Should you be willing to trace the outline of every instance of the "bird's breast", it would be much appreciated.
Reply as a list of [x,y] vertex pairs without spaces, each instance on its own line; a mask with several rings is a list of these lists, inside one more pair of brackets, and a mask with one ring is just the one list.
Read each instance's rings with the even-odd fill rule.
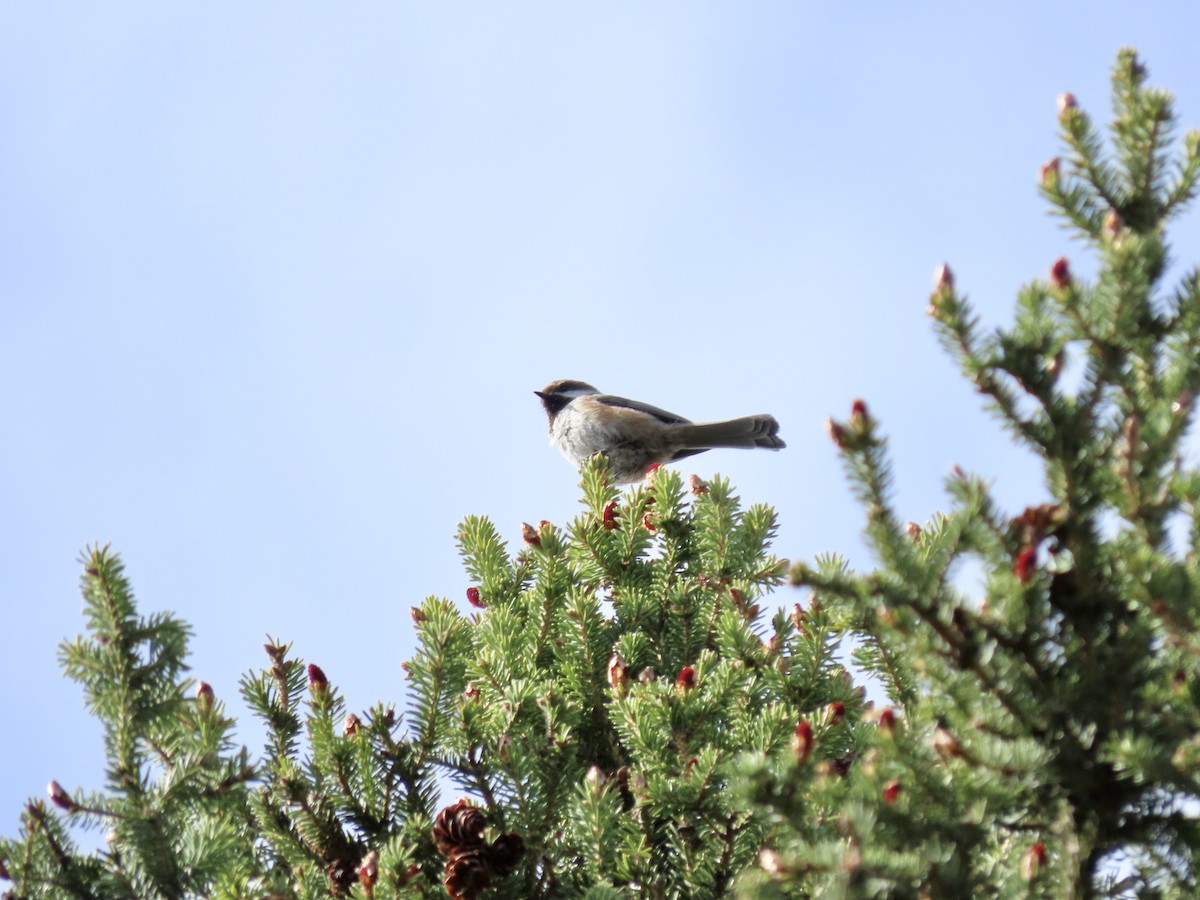
[[611,417],[582,412],[568,407],[555,417],[551,430],[551,441],[569,460],[578,465],[596,453],[607,451],[624,440],[618,422],[612,421]]

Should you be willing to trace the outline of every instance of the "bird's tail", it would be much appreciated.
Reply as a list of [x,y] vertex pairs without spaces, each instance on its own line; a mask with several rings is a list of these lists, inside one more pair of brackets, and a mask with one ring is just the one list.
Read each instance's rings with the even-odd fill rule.
[[720,422],[683,425],[672,430],[672,436],[683,448],[764,448],[777,450],[786,446],[783,440],[778,436],[779,424],[773,416],[763,414],[744,417]]

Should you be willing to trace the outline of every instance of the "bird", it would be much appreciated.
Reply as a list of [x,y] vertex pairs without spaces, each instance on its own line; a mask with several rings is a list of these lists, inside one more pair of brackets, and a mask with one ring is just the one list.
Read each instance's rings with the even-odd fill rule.
[[607,458],[611,478],[618,483],[630,483],[642,479],[653,465],[674,462],[713,448],[762,448],[778,450],[787,446],[778,435],[779,423],[772,415],[762,414],[709,423],[694,423],[683,417],[643,402],[602,393],[590,384],[578,380],[565,379],[554,381],[535,393],[541,400],[549,420],[550,442],[577,468],[598,452]]

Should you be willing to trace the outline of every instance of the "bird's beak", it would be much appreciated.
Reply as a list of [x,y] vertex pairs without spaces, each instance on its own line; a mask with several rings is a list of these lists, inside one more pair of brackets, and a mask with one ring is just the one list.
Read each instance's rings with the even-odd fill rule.
[[535,390],[533,393],[543,400],[545,399],[546,395],[544,392]]

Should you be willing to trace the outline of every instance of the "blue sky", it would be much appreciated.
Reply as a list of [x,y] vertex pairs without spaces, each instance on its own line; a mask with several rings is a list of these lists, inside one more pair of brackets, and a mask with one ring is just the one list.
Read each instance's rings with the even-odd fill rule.
[[[0,404],[0,696],[7,732],[0,746],[0,833],[14,834],[20,803],[55,777],[70,789],[102,784],[100,734],[56,664],[57,642],[81,630],[77,555],[87,542],[111,542],[123,554],[143,611],[171,609],[193,625],[192,671],[239,711],[238,675],[263,663],[266,634],[294,641],[298,655],[321,664],[354,708],[405,697],[400,662],[413,652],[409,607],[432,593],[461,601],[467,584],[452,537],[464,514],[488,514],[515,545],[522,520],[567,522],[578,510],[577,477],[547,443],[544,415],[531,391],[558,377],[579,378],[699,419],[772,411],[790,446],[779,454],[719,451],[689,460],[688,471],[730,475],[746,502],[773,502],[783,519],[776,551],[797,559],[836,549],[865,566],[861,521],[822,423],[862,396],[892,437],[901,515],[922,521],[945,503],[941,481],[954,463],[994,478],[997,496],[1012,511],[1044,497],[1038,467],[1010,444],[938,347],[924,312],[935,266],[947,259],[988,323],[1005,322],[1018,287],[1066,253],[1080,273],[1094,263],[1050,218],[1036,192],[1038,167],[1057,151],[1055,95],[1069,89],[1100,121],[1109,118],[1108,75],[1119,45],[1138,46],[1156,83],[1175,90],[1184,126],[1200,126],[1200,68],[1192,3],[865,4],[733,3],[483,4],[9,3],[0,14]],[[1197,262],[1197,214],[1172,233],[1180,262]],[[261,732],[247,721],[239,735],[257,750]]]

